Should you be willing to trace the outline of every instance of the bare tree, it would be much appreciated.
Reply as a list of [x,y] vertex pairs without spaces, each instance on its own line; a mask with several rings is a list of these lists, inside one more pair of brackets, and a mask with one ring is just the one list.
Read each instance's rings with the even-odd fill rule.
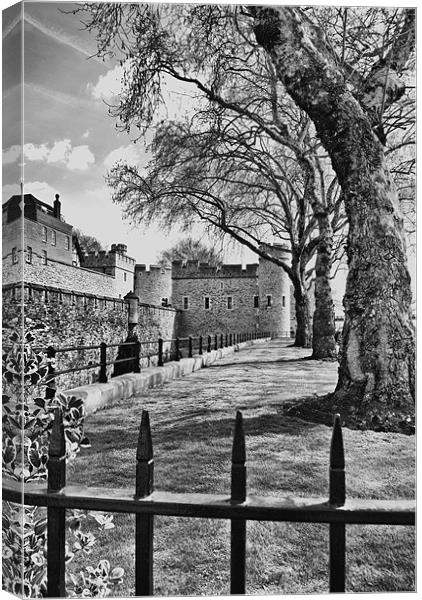
[[[383,427],[413,414],[414,342],[410,311],[411,297],[402,224],[396,193],[385,155],[385,147],[390,122],[401,118],[393,115],[406,93],[406,86],[400,78],[414,50],[414,10],[353,9],[334,12],[327,10],[249,6],[188,6],[151,8],[147,5],[87,5],[89,30],[96,32],[99,54],[116,54],[125,66],[124,88],[119,106],[112,110],[125,130],[133,125],[142,131],[153,122],[154,113],[160,101],[162,78],[169,77],[193,85],[211,102],[252,120],[274,140],[289,133],[275,109],[270,122],[260,111],[253,110],[267,95],[268,88],[258,83],[254,96],[245,95],[240,107],[238,99],[248,80],[248,64],[264,64],[270,56],[277,79],[297,106],[308,115],[335,171],[341,191],[348,223],[347,251],[349,272],[345,300],[346,319],[342,359],[335,401],[361,413],[364,421],[370,424],[381,423]],[[264,50],[262,54],[256,51],[256,43]]]
[[[216,10],[218,26],[207,39],[197,40],[189,34],[204,17],[202,9],[177,7],[153,9],[145,5],[131,5],[127,7],[108,5],[100,7],[88,6],[90,17],[88,28],[96,31],[100,54],[114,53],[125,58],[122,62],[126,67],[123,90],[118,107],[111,107],[110,113],[119,119],[122,127],[129,131],[133,124],[142,131],[153,122],[154,113],[160,101],[161,77],[167,77],[193,85],[212,107],[218,107],[216,119],[242,123],[241,131],[248,127],[258,141],[262,137],[284,148],[284,152],[294,157],[304,186],[303,195],[306,199],[297,218],[299,234],[306,240],[316,227],[319,231],[318,239],[313,239],[309,250],[302,239],[297,245],[299,252],[292,252],[292,263],[287,271],[292,278],[296,303],[297,331],[296,344],[310,346],[313,341],[314,357],[319,358],[334,357],[336,352],[334,337],[334,314],[330,283],[332,233],[328,210],[320,195],[317,182],[318,174],[313,156],[309,121],[286,97],[280,98],[281,89],[269,60],[256,44],[250,25],[237,10],[233,13],[225,7],[211,6],[209,16],[213,19]],[[309,299],[304,281],[304,274],[313,258],[316,253],[315,303],[316,307],[313,331],[310,325]],[[131,171],[125,179],[129,193],[125,195],[121,184],[114,198],[123,204],[129,200],[131,217],[135,217],[133,184],[129,182]],[[113,185],[123,178],[123,168],[121,164],[109,180]],[[225,227],[224,231],[242,243],[246,240],[242,235],[234,236],[232,227]],[[167,22],[166,31],[161,31],[160,17]],[[262,240],[255,237],[253,244],[255,250]],[[249,226],[244,217],[242,224],[244,233]],[[253,219],[250,225],[251,236],[255,231]],[[187,32],[184,37],[176,34],[178,30]],[[199,109],[201,116],[211,111]],[[187,28],[188,16],[191,21],[191,29]],[[277,258],[267,255],[269,259],[277,262]],[[227,35],[233,42],[227,43]],[[287,235],[289,247],[291,235]],[[285,185],[279,180],[278,187]]]
[[98,239],[93,236],[84,233],[79,229],[74,228],[74,234],[77,236],[79,244],[82,250],[86,253],[105,250],[102,244]]
[[414,410],[414,346],[411,307],[410,277],[407,269],[402,217],[399,212],[397,193],[386,161],[383,144],[385,140],[384,117],[405,92],[405,85],[399,77],[414,50],[414,32],[415,10],[405,9],[392,24],[383,22],[391,34],[383,38],[384,44],[372,58],[370,68],[362,71],[350,70],[333,49],[317,22],[305,10],[292,8],[279,9],[252,7],[248,9],[254,20],[254,30],[258,41],[272,58],[278,76],[295,102],[310,116],[321,140],[328,153],[342,189],[349,226],[348,241],[348,275],[345,299],[346,321],[344,331],[343,353],[335,399],[359,412],[366,423],[387,428],[410,418]]
[[215,247],[207,245],[200,240],[195,239],[191,237],[188,237],[178,242],[172,247],[161,252],[158,263],[162,265],[171,265],[172,261],[181,260],[181,261],[194,260],[204,263],[208,263],[211,266],[220,266],[222,263],[222,252]]

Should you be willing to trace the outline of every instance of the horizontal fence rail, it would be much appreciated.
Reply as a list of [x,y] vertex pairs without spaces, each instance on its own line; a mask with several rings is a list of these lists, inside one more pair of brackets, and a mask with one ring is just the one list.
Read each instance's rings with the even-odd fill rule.
[[[65,596],[65,510],[71,508],[108,512],[135,514],[135,595],[140,596],[153,595],[153,556],[154,516],[159,515],[183,517],[229,519],[231,523],[230,545],[231,551],[230,594],[246,594],[246,544],[248,520],[329,524],[329,592],[345,592],[346,543],[346,524],[374,524],[415,526],[415,502],[411,500],[386,500],[346,499],[344,455],[340,416],[335,416],[330,452],[328,500],[323,498],[284,498],[264,497],[247,494],[246,448],[242,414],[237,411],[234,431],[231,470],[231,491],[226,495],[164,492],[154,491],[154,464],[152,440],[148,412],[143,410],[136,454],[136,490],[72,486],[66,485],[65,444],[62,412],[56,409],[49,450],[48,484],[34,483],[25,486],[24,499],[25,505],[46,506],[48,523],[47,550],[47,597],[61,597]],[[22,501],[22,483],[3,478],[3,499],[18,503]]]
[[[115,366],[113,376],[130,372],[140,372],[140,360],[145,359],[151,360],[155,356],[157,366],[163,366],[165,362],[172,360],[178,361],[182,358],[191,358],[196,354],[201,355],[205,352],[208,352],[250,341],[272,337],[271,332],[256,332],[216,334],[205,336],[199,336],[179,337],[167,339],[160,338],[153,340],[140,340],[136,338],[130,341],[111,343],[101,342],[100,344],[61,347],[33,348],[37,350],[44,351],[49,359],[53,360],[60,354],[78,352],[88,350],[98,350],[98,359],[94,361],[74,367],[62,369],[57,369],[52,362],[48,365],[47,384],[47,398],[53,397],[55,389],[55,378],[61,375],[79,372],[98,368],[98,383],[104,383],[108,382],[107,367]],[[113,348],[118,348],[117,358],[109,359],[106,351]],[[125,364],[123,368],[118,367]]]

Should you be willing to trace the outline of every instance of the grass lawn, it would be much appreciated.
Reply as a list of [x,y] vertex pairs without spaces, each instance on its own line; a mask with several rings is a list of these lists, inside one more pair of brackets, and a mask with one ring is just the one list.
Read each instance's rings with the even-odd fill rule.
[[[150,411],[155,463],[155,489],[182,492],[229,493],[232,434],[236,409],[242,409],[246,436],[249,492],[262,495],[325,496],[328,489],[328,462],[331,428],[282,415],[276,392],[266,395],[264,388],[246,381],[239,383],[240,373],[217,368],[204,370],[185,379],[148,392],[147,397],[128,400],[88,417],[85,430],[93,446],[79,455],[68,477],[68,483],[134,488],[136,441],[143,407]],[[156,517],[154,544],[154,582],[156,595],[212,595],[229,593],[230,543],[229,523],[221,520]],[[247,528],[247,594],[299,593],[328,592],[328,525],[249,522]],[[414,497],[415,438],[399,434],[366,432],[344,429],[347,496],[352,497],[388,499]],[[413,528],[385,526],[347,526],[347,591],[362,592],[414,590],[415,537]],[[125,580],[118,594],[125,596],[134,595],[134,517],[115,514],[115,529],[102,533],[94,551],[87,561],[90,565],[100,558],[108,558],[114,566],[125,567]],[[313,364],[316,377],[320,377],[322,368],[330,368],[309,360],[306,364],[308,373]],[[294,396],[291,384],[283,378],[281,384]],[[204,387],[204,377],[210,378],[208,388]]]

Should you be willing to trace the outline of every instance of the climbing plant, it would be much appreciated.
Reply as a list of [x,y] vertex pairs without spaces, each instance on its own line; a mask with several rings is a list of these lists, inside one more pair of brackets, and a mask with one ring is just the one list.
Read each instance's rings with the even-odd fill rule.
[[[47,480],[48,446],[55,410],[58,406],[62,410],[66,445],[66,462],[72,462],[83,447],[89,447],[89,442],[84,433],[85,410],[82,400],[59,392],[51,400],[40,396],[45,387],[50,359],[42,351],[36,350],[34,346],[37,336],[45,327],[29,322],[24,334],[17,325],[9,337],[10,342],[3,355],[3,476],[24,484]],[[19,505],[5,501],[3,513],[3,585],[6,590],[17,595],[27,597],[42,597],[46,591],[47,514],[44,508]],[[66,593],[70,596],[99,597],[109,596],[122,580],[125,571],[119,567],[112,568],[108,560],[102,559],[94,566],[85,565],[76,573],[67,568],[66,581]],[[67,534],[66,563],[70,563],[78,553],[83,558],[90,554],[96,541],[96,536],[92,531],[94,525],[98,531],[114,528],[113,516],[91,511],[68,510],[66,514]]]

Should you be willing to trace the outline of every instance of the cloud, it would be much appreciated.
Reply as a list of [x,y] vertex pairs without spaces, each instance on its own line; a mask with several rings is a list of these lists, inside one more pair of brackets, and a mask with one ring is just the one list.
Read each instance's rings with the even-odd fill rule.
[[118,65],[111,70],[110,70],[104,75],[101,74],[96,84],[88,84],[88,91],[93,98],[97,100],[101,100],[110,101],[122,91],[122,79],[124,71],[124,68]]
[[65,139],[60,141],[55,142],[53,146],[49,152],[47,156],[47,162],[50,163],[62,162],[65,163],[69,154],[70,154],[72,147],[70,139]]
[[[28,143],[24,145],[23,150],[25,160],[30,161],[34,161],[45,162],[49,164],[61,164],[66,168],[72,171],[77,170],[86,170],[90,166],[95,163],[95,157],[87,145],[72,146],[71,140],[65,139],[54,142],[51,146],[45,143],[39,144]],[[3,152],[3,160],[4,164],[11,164],[17,161],[20,156],[20,146],[14,145]]]
[[139,166],[141,164],[145,164],[146,160],[146,153],[141,151],[141,147],[137,147],[133,144],[128,144],[130,145],[120,147],[112,151],[105,157],[104,161],[104,165],[107,169],[111,169],[114,164],[118,161],[123,161],[131,165]]
[[93,154],[89,149],[88,145],[81,145],[74,148],[71,152],[68,157],[67,168],[71,170],[85,170],[91,165],[95,163],[95,158]]
[[30,143],[24,145],[24,155],[28,160],[33,161],[42,160],[46,160],[49,154],[49,150],[46,144],[35,145]]
[[2,155],[3,159],[3,164],[12,164],[18,160],[20,158],[21,154],[22,147],[19,145],[13,145],[7,150],[3,151]]

